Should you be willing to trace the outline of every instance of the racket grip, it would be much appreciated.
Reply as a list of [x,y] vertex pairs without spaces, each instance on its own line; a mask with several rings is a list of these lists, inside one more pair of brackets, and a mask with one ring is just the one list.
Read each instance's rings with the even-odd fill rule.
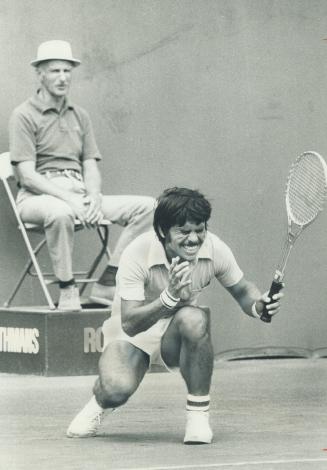
[[[273,281],[270,288],[268,295],[271,300],[268,304],[270,304],[274,302],[272,298],[272,296],[278,293],[279,293],[283,286],[283,282]],[[263,312],[260,318],[263,322],[270,323],[273,316],[269,315],[269,314],[265,304]]]

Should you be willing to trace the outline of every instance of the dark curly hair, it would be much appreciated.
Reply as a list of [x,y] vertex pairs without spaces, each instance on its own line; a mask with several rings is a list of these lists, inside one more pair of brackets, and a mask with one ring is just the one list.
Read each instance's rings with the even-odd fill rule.
[[212,209],[209,201],[197,190],[181,187],[174,187],[165,190],[159,197],[157,200],[157,205],[154,213],[153,228],[162,244],[164,240],[162,233],[165,237],[169,230],[173,226],[183,226],[187,221],[192,223],[199,224],[204,222],[207,228],[207,223],[210,218]]

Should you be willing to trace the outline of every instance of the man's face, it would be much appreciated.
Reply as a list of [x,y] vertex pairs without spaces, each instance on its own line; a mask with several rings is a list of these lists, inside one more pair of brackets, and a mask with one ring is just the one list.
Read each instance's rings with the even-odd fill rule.
[[191,261],[195,260],[196,256],[206,237],[206,225],[204,222],[197,224],[191,222],[187,222],[182,226],[174,226],[169,229],[164,241],[164,245],[167,256],[169,260],[177,256],[179,256],[182,260]]
[[73,66],[70,62],[61,60],[52,60],[40,65],[38,70],[40,82],[43,87],[52,97],[57,98],[67,95],[69,90],[72,76],[72,72]]

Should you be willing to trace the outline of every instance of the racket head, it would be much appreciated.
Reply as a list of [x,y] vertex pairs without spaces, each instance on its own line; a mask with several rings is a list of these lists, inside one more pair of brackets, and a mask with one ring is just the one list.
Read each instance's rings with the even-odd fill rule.
[[326,198],[327,190],[327,165],[323,157],[316,152],[309,151],[303,153],[299,156],[291,167],[287,182],[286,191],[286,205],[289,227],[294,224],[301,230],[313,222],[323,208],[323,205]]

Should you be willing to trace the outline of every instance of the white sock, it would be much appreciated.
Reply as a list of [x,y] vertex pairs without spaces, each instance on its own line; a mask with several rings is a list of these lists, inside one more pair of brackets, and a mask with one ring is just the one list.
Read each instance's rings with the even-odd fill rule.
[[210,402],[210,395],[200,396],[196,396],[188,393],[187,397],[186,410],[189,411],[200,411],[205,412],[209,410]]

